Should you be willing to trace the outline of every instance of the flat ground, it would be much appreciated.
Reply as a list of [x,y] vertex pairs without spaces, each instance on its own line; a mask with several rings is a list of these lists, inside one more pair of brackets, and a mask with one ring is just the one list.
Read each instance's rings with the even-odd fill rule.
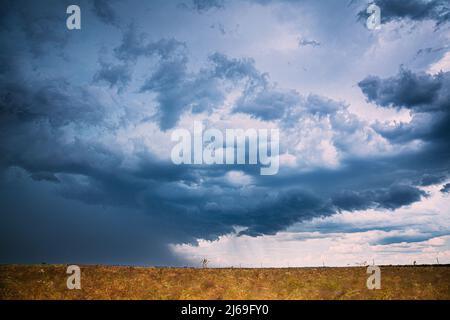
[[368,290],[366,286],[367,275],[365,267],[327,268],[301,268],[247,269],[235,268],[217,269],[172,268],[125,267],[113,266],[81,266],[81,290],[68,290],[66,286],[66,265],[0,265],[0,299],[214,299],[450,299],[450,266],[381,266],[381,290]]

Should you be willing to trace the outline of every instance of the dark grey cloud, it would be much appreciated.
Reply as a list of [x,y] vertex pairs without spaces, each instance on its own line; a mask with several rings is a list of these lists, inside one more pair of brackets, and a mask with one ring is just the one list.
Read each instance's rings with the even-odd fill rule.
[[337,111],[347,108],[342,102],[338,102],[328,98],[315,95],[309,95],[306,100],[305,104],[308,112],[314,114],[323,115],[321,116],[330,115],[334,115]]
[[31,178],[34,180],[39,181],[47,181],[57,183],[61,182],[60,181],[56,176],[55,174],[47,172],[36,172],[31,174]]
[[201,11],[206,10],[208,10],[212,8],[223,8],[224,6],[224,0],[192,0],[193,4],[196,9]]
[[372,127],[380,134],[395,144],[400,144],[416,140],[420,140],[428,144],[423,152],[428,152],[427,158],[431,165],[437,162],[443,163],[433,169],[441,168],[435,173],[425,173],[418,179],[417,183],[424,186],[440,183],[446,180],[449,174],[450,152],[448,141],[450,134],[450,72],[442,72],[436,75],[421,73],[417,74],[407,70],[401,69],[397,75],[386,79],[370,76],[359,83],[360,88],[369,101],[382,107],[403,108],[409,109],[412,113],[412,120],[407,123],[388,124],[377,123]]
[[[114,49],[114,55],[120,62],[107,62],[103,59],[99,59],[100,68],[95,74],[93,78],[94,82],[99,83],[107,83],[111,88],[115,87],[122,90],[130,83],[134,66],[138,58],[143,57],[154,57],[160,60],[168,66],[172,63],[178,63],[184,69],[187,61],[186,49],[186,45],[183,43],[174,39],[160,39],[156,41],[149,41],[147,34],[138,32],[137,28],[134,24],[130,24],[124,31],[120,45]],[[145,84],[142,90],[145,91]]]
[[437,174],[425,174],[421,177],[420,184],[422,186],[428,186],[437,184],[442,182],[445,181],[446,177],[443,173],[439,173]]
[[294,91],[285,93],[279,92],[269,84],[266,74],[260,72],[255,68],[253,60],[244,58],[240,59],[230,58],[223,54],[215,53],[209,56],[209,65],[195,73],[188,73],[187,68],[188,58],[186,54],[177,55],[167,54],[168,58],[163,58],[161,62],[156,68],[141,88],[141,92],[148,91],[156,92],[159,109],[157,116],[160,126],[164,130],[172,128],[177,122],[181,114],[189,110],[195,113],[213,110],[224,102],[224,88],[220,80],[226,81],[233,85],[244,85],[243,95],[238,99],[234,111],[248,113],[265,120],[280,118],[284,115],[284,111],[298,100],[298,96]]
[[358,84],[362,91],[366,96],[370,102],[373,102],[383,107],[392,106],[399,108],[407,108],[417,112],[445,111],[449,109],[447,104],[450,99],[450,93],[448,89],[450,85],[450,73],[440,73],[436,75],[431,75],[423,73],[417,74],[405,69],[401,69],[398,75],[385,79],[373,76],[369,76]]
[[[194,242],[198,238],[211,239],[233,230],[233,225],[245,226],[249,235],[271,234],[284,229],[296,222],[341,211],[372,208],[392,210],[416,202],[427,195],[417,187],[444,182],[447,175],[449,154],[445,134],[448,109],[448,75],[432,76],[403,71],[390,79],[369,77],[359,84],[369,100],[386,108],[410,108],[415,120],[390,132],[382,123],[373,128],[394,143],[421,138],[427,143],[423,149],[392,156],[343,158],[340,168],[305,171],[289,170],[272,177],[260,177],[257,168],[246,166],[176,166],[152,153],[144,143],[128,140],[125,148],[115,138],[121,133],[146,121],[154,121],[163,130],[173,128],[184,113],[212,112],[223,103],[227,90],[237,88],[241,91],[232,112],[243,113],[262,120],[276,120],[282,128],[294,130],[304,115],[328,121],[336,134],[336,147],[345,152],[349,144],[344,138],[360,129],[364,124],[349,113],[346,104],[313,94],[307,95],[277,86],[267,74],[257,69],[253,59],[213,52],[204,63],[196,61],[194,70],[187,44],[174,38],[149,37],[132,25],[124,29],[119,25],[122,37],[108,47],[95,68],[68,63],[57,54],[69,52],[65,46],[77,47],[81,56],[86,52],[82,40],[51,30],[21,28],[22,37],[12,37],[13,28],[2,30],[0,56],[0,203],[3,210],[0,219],[0,262],[64,262],[181,264],[166,247],[170,243]],[[124,93],[155,97],[156,113],[152,119],[144,106],[137,111],[120,100]],[[40,11],[26,10],[30,16],[25,18],[15,6],[7,15],[8,24],[27,18],[29,24],[40,26]],[[240,170],[252,177],[252,183],[244,187],[228,182],[225,174],[231,170]],[[143,79],[133,78],[136,66],[149,68]],[[114,21],[114,11],[99,12],[104,22]],[[92,85],[92,78],[95,83],[104,83],[119,90],[114,92],[106,87]],[[64,14],[47,21],[64,24]],[[98,30],[83,29],[95,38]],[[141,83],[130,90],[131,80]],[[39,50],[49,56],[33,54]],[[64,71],[68,67],[75,75]],[[33,13],[39,14],[33,22]]]
[[[155,117],[163,131],[174,127],[182,114],[188,110],[196,113],[210,111],[223,102],[224,96],[217,78],[229,76],[221,74],[219,63],[213,56],[210,60],[215,64],[215,69],[203,69],[196,73],[189,72],[187,67],[189,60],[186,45],[182,42],[172,39],[160,39],[156,41],[146,41],[147,35],[143,33],[139,34],[135,26],[131,25],[124,34],[120,45],[114,50],[117,58],[125,63],[136,62],[139,57],[152,57],[159,59],[149,75],[140,88],[140,92],[151,92],[156,93],[156,100],[158,104],[158,111]],[[106,74],[109,81],[119,79],[127,80],[127,74],[129,74],[129,66],[115,66],[113,72],[109,70],[100,70],[98,75]]]
[[147,79],[141,88],[141,92],[150,91],[157,93],[158,111],[156,116],[161,130],[166,130],[175,126],[183,112],[189,110],[196,113],[212,110],[224,101],[224,95],[220,89],[216,79],[212,78],[208,73],[203,71],[195,74],[187,72],[187,60],[183,58],[179,60],[162,61],[153,72],[151,76]]
[[121,43],[114,51],[116,57],[125,64],[103,68],[98,71],[95,80],[104,79],[114,86],[119,80],[123,86],[129,81],[130,63],[135,63],[139,57],[152,57],[158,59],[155,67],[140,88],[140,92],[155,92],[158,105],[158,111],[155,117],[162,130],[171,129],[177,122],[181,114],[188,110],[195,112],[211,111],[219,103],[223,101],[223,96],[217,85],[217,81],[203,70],[197,74],[187,72],[188,57],[186,46],[183,42],[172,39],[160,39],[156,41],[146,41],[147,35],[143,33],[139,34],[135,26],[131,24],[124,34]]
[[336,195],[333,199],[333,203],[337,206],[339,210],[345,210],[350,211],[357,210],[361,210],[369,208],[384,208],[393,210],[401,207],[421,200],[421,197],[426,196],[426,193],[415,187],[407,185],[393,185],[388,188],[376,189],[365,191],[344,191]]
[[267,84],[267,74],[259,72],[254,65],[255,61],[250,58],[229,58],[224,54],[216,52],[216,53],[210,55],[209,59],[214,65],[214,75],[217,77],[234,81],[239,81],[243,79],[248,81],[248,86],[263,86]]
[[[360,177],[362,183],[367,178],[366,169],[357,172],[354,165],[350,166],[353,175],[343,174],[333,189],[325,190],[322,181],[333,181],[333,173],[323,172],[308,180],[305,175],[291,177],[296,181],[293,186],[289,179],[281,178],[278,192],[271,191],[276,184],[268,183],[265,187],[252,189],[243,195],[239,188],[217,183],[214,179],[224,174],[210,168],[175,167],[168,163],[160,163],[147,154],[141,154],[141,165],[133,170],[116,170],[122,161],[122,155],[111,151],[100,144],[78,142],[70,144],[54,139],[48,139],[53,148],[42,144],[39,149],[29,149],[25,152],[25,143],[13,143],[16,147],[22,144],[23,148],[15,151],[13,147],[6,153],[10,155],[8,163],[17,165],[31,172],[52,172],[58,175],[61,182],[60,194],[66,198],[77,200],[90,205],[124,206],[158,216],[160,211],[165,217],[173,216],[176,224],[183,220],[184,230],[173,241],[194,241],[195,237],[212,238],[232,230],[233,225],[247,225],[249,234],[273,233],[295,222],[319,215],[331,214],[339,210],[353,210],[377,207],[393,209],[418,201],[424,194],[414,186],[394,184],[402,176],[391,176],[380,186],[394,183],[392,187],[368,186],[365,192],[356,191],[351,185],[345,186],[349,178]],[[160,93],[159,102],[172,97],[178,102],[188,97],[186,104],[200,100],[192,95],[205,86],[200,80],[213,83],[215,78],[224,79],[237,83],[244,81],[246,95],[252,90],[274,90],[267,87],[267,77],[256,70],[250,60],[232,59],[216,54],[211,57],[212,66],[201,74],[188,74],[183,64],[179,65],[170,60],[170,65],[160,64],[147,81],[152,86],[145,89]],[[316,96],[309,96],[304,107],[310,114],[333,115],[344,105]],[[54,130],[70,121],[90,123],[88,119],[67,113],[67,118],[52,122]],[[55,93],[57,97],[63,94],[43,82],[40,91],[44,97]],[[347,191],[338,197],[335,190],[340,188]],[[200,179],[204,180],[202,188],[197,186]],[[43,113],[52,118],[56,112]],[[47,98],[46,103],[61,100]],[[184,95],[172,91],[183,89]],[[98,125],[101,117],[91,124]],[[74,88],[62,86],[70,92]],[[178,114],[175,109],[167,114]],[[169,223],[169,227],[177,229],[175,225]],[[71,96],[62,100],[74,100]],[[303,181],[301,189],[298,181]],[[203,90],[209,94],[212,90]],[[297,93],[290,93],[296,98]],[[92,105],[99,103],[93,100]]]
[[[329,215],[339,210],[352,210],[376,207],[393,209],[419,200],[423,193],[412,186],[403,185],[384,188],[368,183],[374,179],[366,173],[376,170],[350,165],[350,172],[324,172],[317,172],[311,176],[305,174],[275,178],[278,182],[267,180],[261,186],[242,191],[239,187],[218,183],[214,180],[231,168],[221,171],[211,167],[195,168],[184,166],[175,166],[157,160],[147,153],[139,154],[140,163],[131,169],[120,168],[124,156],[94,141],[68,143],[58,134],[59,128],[72,118],[79,122],[84,120],[70,115],[65,121],[53,121],[53,125],[48,129],[39,128],[39,118],[16,123],[13,134],[5,136],[10,142],[2,141],[2,155],[8,166],[18,166],[35,176],[45,172],[47,177],[57,175],[60,182],[56,195],[82,203],[80,209],[88,213],[90,206],[104,206],[119,211],[137,211],[147,213],[159,230],[164,230],[168,242],[194,242],[196,238],[213,239],[222,234],[232,231],[232,225],[248,226],[246,233],[251,235],[275,233],[295,222],[321,215]],[[105,235],[108,250],[94,261],[133,263],[143,261],[154,264],[160,261],[173,264],[180,264],[159,251],[164,252],[163,247],[157,247],[164,239],[158,235],[159,241],[149,247],[149,258],[138,260],[138,251],[142,245],[131,251],[129,256],[122,251],[129,245],[133,245],[135,241],[124,241],[113,254],[113,246],[120,240]],[[61,250],[55,248],[53,255],[44,249],[45,240],[36,241],[34,261],[41,257],[47,261],[66,261],[70,258],[61,254]],[[71,258],[92,259],[97,246],[83,254],[78,250]],[[68,242],[70,248],[72,241],[46,229],[39,228],[42,232]],[[357,194],[353,197],[338,198],[335,194],[338,189],[350,190],[345,194]],[[389,175],[380,185],[400,180],[403,176]],[[77,228],[73,232],[73,236],[92,235]],[[29,251],[34,246],[27,242],[19,247]],[[10,243],[15,237],[8,232],[4,243]],[[385,177],[386,169],[376,171],[378,176]],[[359,191],[361,182],[368,189],[364,192]],[[91,223],[97,220],[85,218],[83,213],[82,220]],[[34,136],[34,144],[30,147],[28,140]],[[127,228],[135,230],[136,226],[126,223]],[[353,181],[357,176],[361,180],[355,185]],[[328,191],[324,184],[334,186]],[[39,183],[44,183],[49,179],[44,179]],[[112,233],[115,229],[107,227]],[[148,224],[148,230],[154,229]],[[17,259],[24,259],[14,254]],[[140,240],[153,241],[146,238]]]
[[300,103],[300,97],[297,92],[293,91],[289,92],[282,92],[276,89],[265,89],[255,91],[254,93],[253,90],[246,92],[238,101],[234,110],[236,112],[246,113],[263,120],[269,120],[280,119],[286,116],[287,111]]
[[185,263],[173,255],[166,244],[170,235],[161,228],[161,224],[149,215],[144,215],[129,207],[123,215],[123,208],[103,207],[63,198],[54,192],[53,184],[44,181],[36,182],[29,179],[24,171],[16,168],[12,170],[0,180],[0,202],[3,208],[8,209],[10,214],[0,214],[0,263],[75,263],[90,264],[95,263],[129,265],[184,265]]
[[69,82],[59,79],[52,79],[45,82],[33,85],[17,82],[5,82],[0,88],[0,118],[7,126],[12,127],[16,121],[21,123],[40,119],[47,121],[54,126],[62,126],[70,122],[85,123],[97,123],[103,120],[106,108],[99,100],[99,98],[94,91],[86,87],[79,87],[71,85]]
[[[270,183],[264,187],[251,189],[244,193],[238,188],[219,184],[210,178],[221,176],[220,172],[210,167],[194,169],[186,166],[174,166],[169,163],[160,162],[145,153],[140,155],[140,164],[134,169],[119,169],[123,159],[122,154],[109,150],[106,146],[93,142],[87,144],[82,142],[67,143],[55,133],[70,119],[74,121],[84,121],[69,114],[67,121],[54,121],[48,134],[43,133],[41,128],[34,128],[38,119],[28,120],[15,127],[16,132],[20,132],[22,137],[3,144],[2,154],[8,154],[6,161],[9,166],[14,165],[25,169],[33,174],[44,172],[58,175],[60,186],[59,194],[65,198],[79,201],[88,205],[100,205],[112,207],[123,207],[146,212],[154,217],[173,217],[164,223],[176,233],[171,241],[194,241],[197,237],[213,239],[221,234],[231,231],[233,225],[248,226],[247,234],[273,233],[286,227],[294,222],[310,218],[318,215],[331,214],[337,210],[356,209],[356,205],[330,200],[335,190],[325,191],[321,181],[332,182],[334,174],[324,174],[308,179],[304,176],[294,177],[295,181],[303,181],[304,188],[293,188],[289,181],[282,180],[277,192],[271,191],[274,185]],[[412,187],[406,186],[384,190],[374,186],[375,190],[360,194],[357,200],[361,202],[358,208],[380,207],[395,208],[418,200],[422,194]],[[35,143],[31,149],[27,142],[31,136],[40,137],[41,143]],[[348,176],[344,174],[335,187],[345,188],[345,180]],[[361,170],[361,179],[368,177],[363,174],[367,170]],[[183,228],[182,232],[176,227],[182,222]],[[352,178],[357,174],[352,165]],[[204,180],[201,187],[197,186],[200,180]],[[314,188],[323,191],[319,193],[313,192]]]
[[301,116],[309,114],[323,117],[330,115],[334,124],[342,129],[349,124],[338,120],[337,112],[346,109],[346,105],[319,95],[311,94],[305,97],[301,95],[295,90],[282,90],[266,82],[260,86],[252,86],[248,89],[244,91],[243,95],[237,100],[234,112],[239,112],[248,114],[256,118],[264,120],[280,120],[281,125],[287,127],[296,124]]
[[440,191],[444,193],[449,193],[450,191],[450,183],[448,183],[444,185]]
[[126,64],[119,64],[115,65],[108,63],[104,61],[100,61],[101,68],[97,71],[93,78],[94,82],[104,82],[106,83],[111,87],[109,88],[116,87],[120,90],[127,86],[131,79],[131,74],[132,72],[130,66]]
[[343,104],[321,96],[311,94],[306,97],[302,96],[296,90],[284,90],[277,87],[276,84],[271,83],[268,75],[257,70],[252,59],[244,58],[240,59],[230,58],[223,54],[217,53],[210,56],[210,60],[214,63],[213,77],[230,80],[236,83],[241,83],[245,86],[241,96],[237,99],[233,112],[238,113],[245,113],[262,120],[280,120],[281,124],[287,126],[298,121],[299,117],[302,113],[308,113],[323,116],[335,114],[339,110],[346,108]]
[[393,244],[406,243],[410,243],[421,242],[426,241],[436,236],[436,235],[425,234],[422,234],[418,235],[410,236],[412,235],[406,235],[392,236],[386,237],[378,241],[371,243],[373,245],[386,245]]
[[428,141],[441,142],[445,157],[448,153],[448,145],[445,140],[450,136],[450,73],[448,72],[431,75],[423,73],[417,74],[407,70],[401,69],[398,75],[386,79],[370,76],[359,83],[360,88],[369,101],[383,107],[405,108],[411,110],[413,118],[409,123],[400,123],[394,126],[378,123],[374,125],[375,130],[393,142],[400,143],[417,139]]
[[155,55],[164,60],[172,60],[170,59],[179,60],[183,59],[186,55],[186,45],[184,43],[172,38],[169,39],[163,38],[156,41],[151,41],[147,40],[149,34],[143,33],[139,33],[136,26],[134,24],[130,24],[123,33],[123,35],[121,43],[114,51],[117,58],[125,62],[134,62],[138,58],[143,56],[150,57]]
[[194,10],[200,13],[202,13],[215,9],[221,9],[225,8],[225,0],[192,0],[189,2],[185,3],[181,3],[179,6],[183,8],[188,9]]
[[[406,1],[400,0],[376,0],[372,2],[379,6],[381,10],[381,19],[382,23],[403,19],[409,19],[415,21],[431,20],[435,21],[437,26],[450,21],[450,3],[446,0],[410,0]],[[366,20],[368,14],[364,8],[358,15]]]
[[[5,24],[5,29],[9,29],[14,38],[26,38],[24,44],[29,47],[31,54],[35,57],[41,56],[50,52],[62,55],[61,51],[66,45],[68,41],[72,36],[65,27],[66,21],[66,15],[67,1],[51,1],[50,5],[42,5],[38,2],[22,0],[16,1],[8,1],[2,3],[2,7]],[[6,42],[12,41],[9,38]]]
[[94,0],[93,3],[93,8],[94,12],[102,22],[115,26],[119,26],[119,19],[117,15],[111,5],[111,0]]

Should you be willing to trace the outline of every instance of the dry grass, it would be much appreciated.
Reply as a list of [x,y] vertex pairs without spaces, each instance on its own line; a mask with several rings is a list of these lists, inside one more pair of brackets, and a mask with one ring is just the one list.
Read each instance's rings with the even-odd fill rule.
[[380,290],[367,290],[366,285],[367,276],[365,267],[331,268],[288,268],[266,269],[214,269],[130,267],[108,266],[82,266],[81,290],[67,290],[66,285],[66,265],[35,265],[31,266],[15,265],[0,266],[0,299],[450,299],[450,266],[419,266],[413,267],[387,266],[381,267],[382,279]]

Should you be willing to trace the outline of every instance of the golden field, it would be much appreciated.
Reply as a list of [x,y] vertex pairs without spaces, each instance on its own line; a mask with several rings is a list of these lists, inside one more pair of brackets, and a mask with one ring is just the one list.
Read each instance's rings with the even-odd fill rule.
[[81,290],[68,290],[66,286],[66,265],[0,265],[0,299],[175,299],[355,299],[450,299],[450,266],[381,266],[381,290],[367,290],[366,285],[367,276],[365,267],[321,268],[263,268],[259,269],[229,268],[218,269],[130,267],[122,266],[81,266]]

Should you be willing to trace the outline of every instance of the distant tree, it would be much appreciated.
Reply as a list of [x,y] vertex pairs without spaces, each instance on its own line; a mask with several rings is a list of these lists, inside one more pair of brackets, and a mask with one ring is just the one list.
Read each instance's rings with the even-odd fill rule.
[[201,261],[202,265],[202,268],[207,268],[207,264],[210,262],[205,258]]

